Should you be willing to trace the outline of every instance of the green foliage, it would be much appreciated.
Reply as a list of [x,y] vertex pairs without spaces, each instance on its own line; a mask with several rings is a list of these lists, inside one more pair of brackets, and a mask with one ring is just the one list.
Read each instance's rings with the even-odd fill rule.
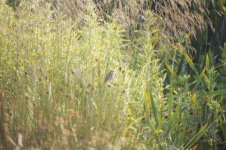
[[[1,89],[4,94],[4,115],[6,116],[4,122],[5,130],[9,131],[8,138],[17,139],[17,134],[22,133],[24,146],[30,145],[45,148],[51,147],[55,149],[66,147],[70,149],[73,148],[112,148],[134,149],[135,147],[142,148],[143,143],[135,140],[134,129],[138,132],[138,128],[132,128],[131,124],[135,124],[134,120],[143,116],[143,93],[145,89],[144,84],[148,81],[151,85],[156,85],[154,98],[156,99],[161,95],[156,92],[162,90],[162,79],[159,75],[158,70],[158,66],[153,47],[152,35],[143,34],[141,39],[145,39],[144,44],[138,57],[139,61],[136,68],[131,68],[133,62],[132,58],[133,52],[127,52],[123,50],[123,32],[120,25],[116,22],[99,24],[92,7],[88,8],[84,19],[86,20],[84,27],[77,28],[77,23],[59,14],[57,17],[53,17],[54,12],[50,11],[49,5],[41,5],[37,3],[22,2],[16,13],[15,13],[1,1],[1,41],[0,39],[1,47]],[[115,74],[113,79],[108,82],[104,83],[105,75],[112,69]]]
[[[220,144],[225,144],[226,134],[225,127],[225,58],[225,46],[222,50],[220,63],[216,63],[215,56],[212,52],[200,53],[198,60],[199,64],[193,58],[189,41],[190,35],[195,33],[196,26],[204,27],[204,24],[197,24],[197,16],[203,19],[206,17],[202,12],[202,2],[197,1],[193,4],[188,1],[142,1],[88,1],[87,6],[83,7],[84,1],[76,1],[54,2],[54,9],[51,3],[39,1],[32,2],[24,1],[14,10],[2,1],[0,3],[0,102],[4,107],[0,109],[1,116],[0,121],[0,130],[7,134],[0,134],[3,144],[0,144],[0,150],[4,146],[9,149],[17,148],[66,149],[198,149],[218,149]],[[196,16],[182,20],[184,16],[196,12]],[[175,23],[175,28],[170,26],[178,16],[180,21]],[[188,27],[183,24],[189,21],[194,24]],[[163,9],[154,9],[155,13],[150,11],[153,7]],[[166,14],[168,8],[173,12]],[[145,19],[139,20],[140,14]],[[169,18],[164,21],[161,17]],[[110,72],[112,78],[107,77]],[[129,30],[125,24],[129,24]]]

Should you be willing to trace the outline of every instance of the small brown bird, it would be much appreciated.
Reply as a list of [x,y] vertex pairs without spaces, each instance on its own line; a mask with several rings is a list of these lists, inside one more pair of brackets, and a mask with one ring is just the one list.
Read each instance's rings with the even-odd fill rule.
[[111,69],[108,74],[105,76],[105,80],[104,81],[105,83],[113,79],[114,73],[113,69],[112,71]]

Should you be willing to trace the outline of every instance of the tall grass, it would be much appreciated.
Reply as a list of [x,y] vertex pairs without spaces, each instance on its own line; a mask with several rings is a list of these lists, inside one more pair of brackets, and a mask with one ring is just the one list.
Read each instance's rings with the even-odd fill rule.
[[[143,144],[137,140],[133,126],[138,122],[137,118],[142,116],[143,90],[144,92],[146,80],[153,84],[160,82],[162,78],[158,74],[157,60],[154,56],[154,51],[152,47],[151,36],[144,41],[144,47],[139,48],[143,51],[137,59],[140,61],[135,68],[130,68],[133,62],[132,53],[122,49],[124,48],[123,36],[120,24],[113,22],[100,25],[91,5],[84,19],[86,21],[84,27],[78,28],[76,22],[66,18],[59,13],[57,17],[53,17],[54,12],[51,12],[48,5],[39,6],[39,3],[33,3],[23,2],[15,14],[8,6],[1,2],[1,75],[1,93],[4,106],[3,114],[4,118],[3,122],[6,134],[6,138],[11,140],[6,142],[8,147],[15,146],[22,147],[21,143],[17,143],[18,135],[22,135],[23,146],[28,147],[35,147],[56,149],[69,148],[92,148],[117,149],[117,147],[127,149],[132,149]],[[108,82],[104,82],[105,76],[110,70],[114,71],[114,78]],[[158,87],[161,89],[161,82]],[[149,76],[153,73],[153,77]]]
[[[166,41],[168,36],[158,23],[158,19],[151,11],[146,11],[143,15],[148,20],[143,20],[142,30],[130,30],[131,37],[125,37],[125,26],[113,17],[108,16],[108,21],[104,21],[99,15],[95,5],[91,3],[87,4],[85,10],[82,14],[82,19],[69,18],[64,12],[51,9],[50,3],[22,1],[19,7],[14,11],[1,0],[0,5],[0,119],[0,148],[13,149],[33,148],[48,149],[166,149],[217,148],[217,144],[225,142],[218,134],[219,128],[222,132],[225,139],[224,101],[224,87],[217,85],[219,77],[224,75],[215,68],[213,56],[210,52],[200,60],[200,68],[196,67],[186,48],[185,42],[189,35],[185,34],[170,44]],[[106,80],[106,76],[113,71],[112,79]],[[222,64],[226,58],[222,57]],[[191,71],[187,71],[190,67]]]

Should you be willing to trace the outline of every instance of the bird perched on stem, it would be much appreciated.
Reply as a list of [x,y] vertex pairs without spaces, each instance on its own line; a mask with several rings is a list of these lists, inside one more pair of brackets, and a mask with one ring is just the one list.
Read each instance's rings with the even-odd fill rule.
[[105,81],[105,83],[113,79],[114,73],[114,71],[112,70],[110,70],[105,77],[104,83]]

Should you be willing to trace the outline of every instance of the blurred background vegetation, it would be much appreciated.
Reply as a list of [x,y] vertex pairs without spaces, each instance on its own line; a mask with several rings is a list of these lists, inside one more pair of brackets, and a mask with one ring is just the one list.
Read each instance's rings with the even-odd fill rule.
[[[83,0],[0,0],[0,149],[108,149],[112,150],[131,149],[226,149],[226,97],[226,16],[226,0],[220,0]],[[107,77],[110,72],[112,78]]]

